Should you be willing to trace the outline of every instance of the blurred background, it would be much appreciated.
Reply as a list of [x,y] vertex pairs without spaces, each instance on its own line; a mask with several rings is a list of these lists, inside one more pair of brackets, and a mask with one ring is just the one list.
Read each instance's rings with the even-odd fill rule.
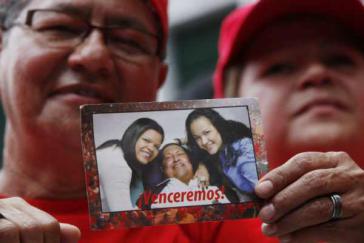
[[238,6],[253,2],[253,0],[169,0],[170,26],[170,35],[167,56],[167,62],[169,66],[169,73],[165,84],[159,93],[158,100],[162,101],[186,99],[195,99],[212,98],[212,93],[211,79],[217,58],[217,43],[221,23],[224,17],[232,10]]

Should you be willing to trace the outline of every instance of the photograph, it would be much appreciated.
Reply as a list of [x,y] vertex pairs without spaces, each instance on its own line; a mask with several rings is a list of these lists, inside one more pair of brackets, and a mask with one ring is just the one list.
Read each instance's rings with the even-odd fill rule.
[[83,148],[91,218],[95,221],[94,228],[135,227],[149,225],[185,223],[236,218],[255,217],[262,203],[255,195],[254,188],[259,179],[268,169],[262,136],[258,105],[254,99],[236,99],[169,102],[87,105],[82,108]]

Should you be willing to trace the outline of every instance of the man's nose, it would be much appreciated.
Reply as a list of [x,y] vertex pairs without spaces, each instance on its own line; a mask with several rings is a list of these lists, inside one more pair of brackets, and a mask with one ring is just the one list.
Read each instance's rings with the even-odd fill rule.
[[175,154],[174,154],[172,158],[173,158],[173,162],[178,162],[179,160],[179,156]]
[[103,34],[98,30],[93,30],[88,37],[84,39],[82,43],[75,47],[74,50],[69,57],[68,62],[69,66],[73,69],[80,71],[86,71],[98,75],[107,76],[113,71],[114,65],[111,54],[104,41]]
[[331,73],[329,69],[322,63],[314,63],[307,65],[307,66],[304,70],[303,74],[299,80],[299,88],[304,89],[305,89],[313,87],[324,86],[329,85],[333,83],[333,78]]

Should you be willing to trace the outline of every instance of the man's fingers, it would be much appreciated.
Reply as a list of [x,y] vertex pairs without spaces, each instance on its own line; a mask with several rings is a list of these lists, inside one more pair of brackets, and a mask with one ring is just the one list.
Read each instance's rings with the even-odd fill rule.
[[[60,243],[60,226],[58,221],[54,217],[43,211],[33,206],[28,204],[27,202],[20,198],[14,198],[19,202],[14,203],[13,207],[17,209],[24,215],[24,219],[32,223],[33,227],[38,230],[30,230],[30,234],[33,234],[37,233],[41,237],[42,237],[45,243]],[[21,227],[22,235],[24,230]],[[29,233],[25,232],[26,236]],[[10,220],[12,219],[7,218]]]
[[80,231],[77,227],[67,224],[61,224],[53,217],[47,213],[37,208],[32,206],[22,199],[17,197],[4,199],[0,199],[0,213],[2,217],[0,220],[0,243],[20,243],[18,242],[25,243],[72,243],[77,242],[80,238]]
[[312,200],[301,207],[295,210],[283,217],[283,218],[272,224],[263,224],[262,229],[263,233],[269,236],[278,236],[283,235],[294,232],[310,226],[317,225],[327,222],[331,219],[333,208],[332,202],[329,197],[323,197]]
[[[284,215],[306,203],[310,204],[308,201],[312,199],[336,193],[340,194],[351,189],[352,185],[351,174],[340,173],[341,171],[336,168],[335,169],[317,170],[307,173],[275,195],[268,206],[263,207],[260,213],[260,216],[263,221],[269,223],[277,220]],[[275,213],[272,213],[272,208]]]
[[16,243],[20,242],[20,240],[19,235],[20,237],[18,226],[10,221],[4,218],[1,218],[0,221],[0,243]]
[[19,234],[20,242],[25,243],[36,243],[43,242],[43,234],[42,225],[38,223],[38,221],[33,217],[29,211],[31,206],[22,199],[17,197],[13,197],[15,198],[3,199],[1,200],[0,211],[4,218],[12,223],[17,226]]
[[81,236],[81,233],[79,229],[75,226],[68,224],[61,223],[60,225],[61,235],[61,243],[77,243],[79,240]]
[[255,189],[256,194],[260,197],[264,199],[268,199],[281,190],[299,178],[303,175],[310,171],[318,169],[323,169],[332,168],[336,167],[338,163],[337,156],[333,155],[337,153],[304,152],[293,157],[284,164],[268,173],[259,181]]

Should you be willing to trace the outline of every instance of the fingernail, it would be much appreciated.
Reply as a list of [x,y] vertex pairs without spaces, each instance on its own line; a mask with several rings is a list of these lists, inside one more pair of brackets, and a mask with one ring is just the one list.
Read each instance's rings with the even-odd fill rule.
[[291,235],[287,234],[289,235],[286,235],[279,237],[280,243],[287,243],[291,242],[292,238]]
[[261,229],[263,234],[268,235],[266,236],[271,236],[276,233],[277,229],[277,226],[274,224],[269,224],[263,223]]
[[275,208],[272,203],[271,203],[267,205],[262,208],[259,214],[259,216],[262,220],[263,221],[269,221],[274,217],[275,213]]
[[273,185],[271,181],[267,180],[266,180],[257,184],[255,190],[258,196],[265,197],[271,196],[270,195],[273,189]]

